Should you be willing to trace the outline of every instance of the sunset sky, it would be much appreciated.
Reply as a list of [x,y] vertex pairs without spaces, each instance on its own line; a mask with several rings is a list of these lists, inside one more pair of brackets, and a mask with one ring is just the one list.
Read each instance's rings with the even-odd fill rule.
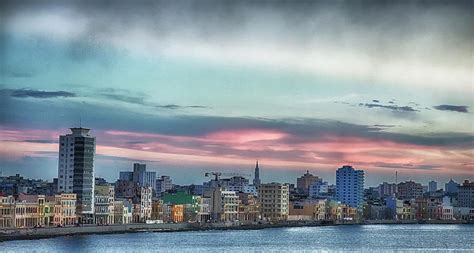
[[336,169],[347,163],[366,172],[366,185],[371,186],[383,181],[393,182],[397,170],[400,181],[411,179],[425,183],[434,179],[443,184],[449,180],[474,179],[474,21],[472,1],[361,1],[132,1],[50,1],[2,1],[0,8],[0,168],[4,176],[19,173],[26,177],[50,179],[57,176],[57,155],[59,135],[69,133],[68,128],[80,125],[90,128],[97,139],[96,175],[115,182],[120,170],[131,170],[133,162],[144,162],[160,175],[170,175],[176,184],[202,183],[205,171],[228,171],[252,173],[256,158],[260,160],[262,181],[296,182],[296,178],[308,170],[333,184]]

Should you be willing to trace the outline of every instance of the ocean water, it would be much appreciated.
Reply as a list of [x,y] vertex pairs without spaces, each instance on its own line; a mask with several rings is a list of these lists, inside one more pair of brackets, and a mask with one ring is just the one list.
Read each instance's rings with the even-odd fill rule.
[[450,251],[457,252],[461,251],[474,252],[474,225],[354,225],[346,226],[305,227],[293,228],[276,228],[256,230],[242,230],[177,232],[154,233],[150,232],[123,234],[75,236],[60,237],[48,239],[1,242],[0,246],[0,252],[293,252],[330,252],[334,251],[343,252],[351,251],[370,252],[417,252],[436,251],[443,252]]

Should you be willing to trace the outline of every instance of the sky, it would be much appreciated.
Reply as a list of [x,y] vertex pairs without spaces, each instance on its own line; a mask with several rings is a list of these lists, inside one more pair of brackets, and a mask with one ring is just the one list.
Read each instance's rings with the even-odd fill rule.
[[471,1],[196,1],[1,1],[0,12],[0,168],[4,175],[20,174],[26,177],[51,180],[57,173],[59,135],[70,133],[68,128],[80,125],[90,128],[97,139],[95,175],[115,182],[120,171],[131,170],[133,162],[142,162],[160,175],[170,175],[176,184],[202,183],[205,171],[218,171],[251,174],[258,158],[263,182],[294,182],[307,170],[334,184],[336,169],[346,164],[365,171],[367,186],[374,186],[383,181],[394,182],[398,170],[398,181],[415,180],[424,183],[435,180],[442,184],[452,178],[458,182],[474,178],[474,20]]

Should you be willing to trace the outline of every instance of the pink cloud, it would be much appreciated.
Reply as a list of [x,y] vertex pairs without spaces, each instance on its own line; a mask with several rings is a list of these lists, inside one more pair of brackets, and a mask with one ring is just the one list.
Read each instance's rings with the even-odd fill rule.
[[[378,140],[356,137],[325,136],[318,141],[295,141],[290,134],[279,131],[260,129],[242,129],[215,132],[202,136],[176,136],[111,130],[105,131],[96,131],[97,139],[97,154],[124,158],[166,162],[180,164],[200,165],[218,164],[241,165],[257,158],[264,160],[268,166],[290,169],[303,167],[332,170],[343,164],[347,163],[371,171],[383,172],[392,166],[400,165],[400,169],[407,168],[413,170],[423,171],[433,165],[433,173],[447,173],[460,172],[473,173],[472,154],[473,150],[454,150],[442,147],[417,145],[384,140]],[[0,128],[0,158],[5,159],[17,159],[27,155],[35,156],[56,156],[57,144],[53,143],[35,143],[30,140],[47,140],[56,141],[60,133],[54,130],[20,130]]]

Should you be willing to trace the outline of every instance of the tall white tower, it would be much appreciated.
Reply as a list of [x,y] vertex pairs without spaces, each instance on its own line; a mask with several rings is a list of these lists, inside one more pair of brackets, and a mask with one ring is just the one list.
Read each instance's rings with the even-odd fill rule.
[[94,206],[94,167],[95,145],[95,137],[90,135],[90,129],[80,127],[78,128],[71,128],[72,133],[60,136],[59,147],[58,178],[58,192],[71,193],[75,193],[77,198],[76,205],[76,213],[79,217],[80,223],[89,223],[93,222]]

